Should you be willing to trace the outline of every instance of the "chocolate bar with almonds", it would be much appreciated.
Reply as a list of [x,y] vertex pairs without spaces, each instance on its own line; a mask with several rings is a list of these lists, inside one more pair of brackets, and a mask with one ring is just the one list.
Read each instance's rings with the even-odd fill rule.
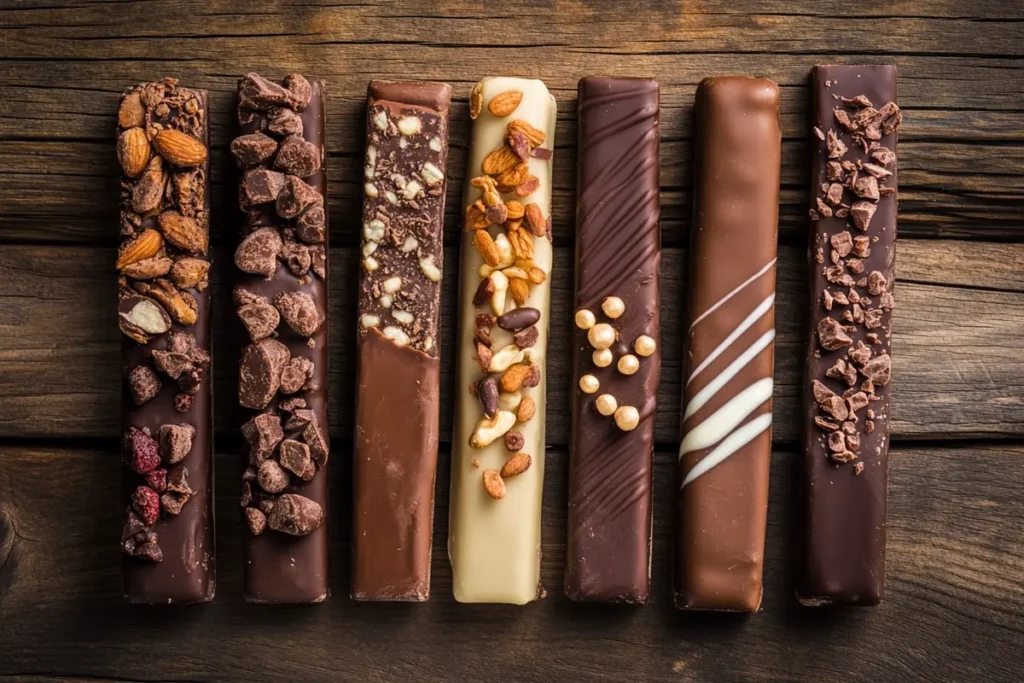
[[125,90],[118,109],[117,154],[121,166],[120,243],[116,266],[118,273],[118,313],[122,339],[124,505],[122,537],[124,592],[130,603],[182,604],[212,601],[216,585],[214,533],[210,332],[209,262],[208,92],[177,86],[177,79],[167,78]]
[[891,343],[897,211],[897,131],[903,119],[897,103],[897,78],[895,66],[817,66],[813,73],[813,150],[811,188],[810,277],[811,309],[805,395],[804,436],[804,540],[797,594],[802,605],[876,605],[884,598],[885,553],[891,378]]
[[364,175],[363,235],[359,293],[358,374],[354,464],[354,511],[352,541],[352,598],[358,600],[423,601],[429,598],[434,492],[438,445],[440,364],[440,305],[450,86],[442,83],[376,81],[368,85],[367,138]]
[[579,81],[579,140],[576,245],[577,256],[574,342],[573,425],[570,457],[568,546],[564,585],[566,594],[573,600],[644,603],[649,593],[651,547],[653,426],[661,358],[658,350],[660,237],[659,214],[659,86],[653,79],[589,77]]
[[250,447],[242,482],[242,506],[246,524],[244,586],[247,601],[265,603],[307,603],[324,601],[328,595],[328,460],[330,452],[328,418],[328,234],[324,136],[324,90],[322,82],[291,73],[279,83],[251,72],[238,81],[238,118],[242,133],[229,146],[240,173],[239,206],[245,213],[241,238],[233,257],[238,274],[233,294],[243,347],[240,358],[238,400],[249,414],[240,431]]
[[457,601],[525,604],[540,596],[540,545],[545,437],[546,362],[552,262],[551,228],[552,158],[557,104],[540,80],[499,77],[482,79],[470,93],[470,117],[475,119],[464,199],[464,226],[461,268],[459,333],[456,340],[457,402],[452,460],[449,548],[455,597]]

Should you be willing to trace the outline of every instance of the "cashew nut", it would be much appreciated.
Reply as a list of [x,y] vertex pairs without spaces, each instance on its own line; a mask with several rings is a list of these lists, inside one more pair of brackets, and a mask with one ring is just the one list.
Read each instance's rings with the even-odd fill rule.
[[484,418],[479,422],[470,439],[470,446],[474,448],[484,448],[509,431],[515,423],[516,417],[514,413],[506,410],[499,410],[494,418]]

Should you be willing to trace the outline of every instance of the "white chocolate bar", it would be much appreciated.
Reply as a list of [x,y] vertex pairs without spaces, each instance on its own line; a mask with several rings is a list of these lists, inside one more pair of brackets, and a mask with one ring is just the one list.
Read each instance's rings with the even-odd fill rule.
[[[500,435],[483,448],[471,447],[470,440],[485,415],[480,401],[471,394],[467,387],[488,377],[475,358],[476,314],[494,312],[490,303],[478,308],[472,302],[480,282],[483,259],[474,244],[474,231],[464,229],[460,284],[460,327],[456,346],[458,377],[456,395],[458,399],[452,455],[449,553],[453,571],[454,598],[459,602],[524,604],[536,600],[540,591],[541,518],[545,447],[546,354],[549,324],[552,247],[549,237],[533,237],[534,263],[548,275],[543,283],[530,285],[529,295],[523,306],[540,310],[536,345],[516,353],[539,368],[541,381],[534,387],[524,387],[519,393],[534,400],[537,413],[525,423],[516,422],[510,431],[521,432],[525,441],[520,451],[530,455],[532,462],[526,471],[504,479],[505,495],[500,499],[493,498],[484,486],[484,471],[500,471],[512,455]],[[553,150],[557,103],[542,81],[492,76],[481,81],[483,107],[474,123],[463,210],[482,197],[482,191],[468,182],[482,174],[481,165],[487,155],[503,146],[509,122],[524,120],[546,136],[540,147]],[[552,185],[551,159],[529,158],[529,172],[539,180],[539,188],[524,198],[513,193],[501,194],[504,202],[536,203],[546,217],[550,216]],[[487,107],[495,96],[511,91],[522,92],[522,100],[511,114],[498,119]],[[491,333],[492,348],[499,366],[501,350],[513,343],[511,334],[495,326]],[[505,232],[499,224],[486,229],[501,247]],[[503,393],[501,399],[503,412],[517,397]],[[502,313],[516,307],[511,293],[507,294]],[[498,412],[499,430],[507,416]],[[501,372],[490,373],[500,380]]]

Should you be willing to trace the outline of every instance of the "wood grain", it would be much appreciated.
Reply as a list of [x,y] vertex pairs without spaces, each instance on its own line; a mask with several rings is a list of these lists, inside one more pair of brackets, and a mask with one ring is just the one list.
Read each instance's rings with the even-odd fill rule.
[[[895,316],[893,415],[893,439],[1024,435],[1020,404],[1024,379],[1024,245],[905,240],[898,247],[897,309]],[[113,248],[8,246],[0,250],[0,307],[7,319],[0,322],[0,436],[22,437],[63,436],[111,437],[119,434],[117,334],[113,324],[97,325],[113,319]],[[780,250],[776,358],[776,443],[797,440],[804,336],[805,280],[804,250],[788,246]],[[332,284],[331,424],[336,436],[348,437],[352,429],[353,342],[355,250],[332,250],[332,268],[343,275]],[[667,444],[677,441],[680,394],[681,321],[686,251],[666,248],[662,263],[662,330],[663,364],[655,440]],[[557,248],[553,285],[548,444],[561,447],[568,444],[568,326],[571,320],[571,248]],[[234,436],[236,424],[235,346],[225,337],[227,325],[214,327],[214,342],[218,433]],[[445,253],[442,324],[442,406],[452,406],[452,341],[454,329],[457,253],[450,247]],[[214,305],[219,312],[232,310],[227,291],[215,282]],[[450,439],[451,410],[442,410],[441,440]],[[215,262],[229,263],[231,253],[215,253]]]
[[[120,467],[113,452],[25,448],[0,448],[0,534],[11,548],[0,569],[0,644],[18,643],[0,658],[0,676],[44,673],[56,678],[252,681],[552,681],[859,681],[1012,680],[1024,660],[1019,644],[1024,634],[1024,498],[1024,447],[978,446],[968,448],[896,448],[892,458],[887,601],[878,609],[815,611],[797,606],[791,585],[797,528],[794,482],[797,457],[787,450],[774,453],[763,612],[749,617],[679,613],[671,606],[670,562],[675,452],[658,452],[654,474],[656,507],[651,603],[636,609],[569,604],[561,590],[565,529],[566,453],[550,450],[545,488],[542,576],[548,598],[527,608],[457,605],[451,597],[451,577],[446,555],[447,455],[439,472],[431,602],[420,605],[367,605],[347,601],[348,526],[350,459],[336,459],[334,486],[332,600],[321,606],[263,610],[241,603],[237,458],[218,456],[218,594],[216,603],[196,609],[140,610],[119,603],[116,493]],[[100,634],[103,648],[84,648]],[[1000,657],[979,657],[979,652],[1002,653]]]

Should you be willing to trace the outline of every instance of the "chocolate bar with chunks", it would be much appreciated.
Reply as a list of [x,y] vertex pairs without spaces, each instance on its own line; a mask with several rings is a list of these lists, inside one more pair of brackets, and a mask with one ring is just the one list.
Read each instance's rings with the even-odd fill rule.
[[364,175],[363,233],[359,294],[357,415],[355,434],[351,598],[358,600],[419,602],[429,599],[435,477],[438,447],[440,364],[440,306],[450,87],[444,83],[375,81],[368,84],[367,135]]
[[122,406],[125,509],[122,534],[124,592],[129,602],[148,604],[186,604],[212,601],[216,585],[214,534],[211,376],[210,372],[209,217],[208,92],[177,86],[177,79],[167,78],[129,88],[121,97],[117,118],[117,154],[121,169],[120,214],[120,245],[117,258],[119,326],[122,332]]
[[876,605],[884,596],[885,556],[893,295],[897,208],[897,131],[903,119],[897,101],[897,79],[895,66],[843,66],[817,66],[813,73],[813,151],[811,184],[810,283],[811,310],[805,396],[804,433],[804,544],[797,595],[803,605]]
[[290,73],[280,83],[251,72],[238,81],[238,118],[242,133],[229,147],[240,173],[239,206],[245,213],[241,240],[233,256],[238,275],[233,297],[244,343],[240,359],[238,401],[250,414],[240,429],[250,448],[242,480],[242,506],[246,523],[244,586],[247,601],[265,603],[307,603],[324,601],[328,595],[328,491],[327,468],[329,452],[328,403],[328,236],[324,136],[324,89],[321,82]]

